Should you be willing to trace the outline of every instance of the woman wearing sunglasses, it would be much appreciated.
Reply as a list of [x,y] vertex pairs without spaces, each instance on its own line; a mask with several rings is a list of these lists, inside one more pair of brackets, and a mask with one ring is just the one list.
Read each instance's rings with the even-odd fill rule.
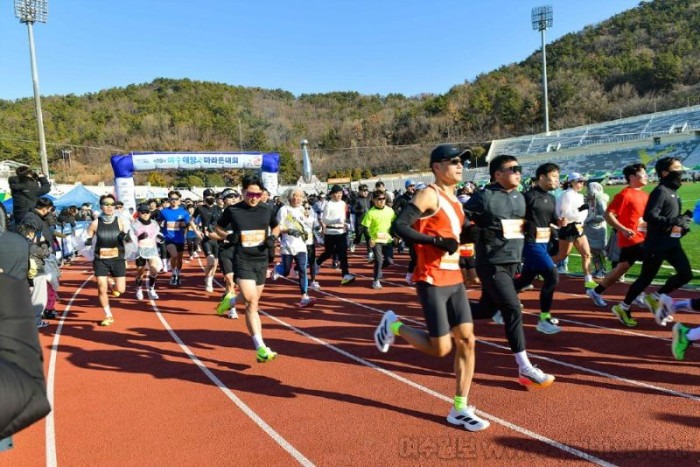
[[116,199],[112,194],[102,195],[99,201],[101,212],[100,216],[88,226],[86,245],[94,245],[94,256],[93,267],[97,282],[99,301],[105,313],[105,319],[100,322],[100,326],[108,326],[114,323],[114,319],[110,306],[108,294],[108,277],[114,278],[115,283],[113,291],[117,297],[125,291],[126,266],[124,252],[124,244],[131,241],[129,234],[130,226],[124,224],[122,220],[115,215],[115,209]]
[[227,208],[217,223],[216,234],[233,245],[235,249],[235,261],[234,265],[235,277],[245,304],[246,325],[255,345],[258,362],[266,362],[274,359],[278,354],[265,345],[262,335],[261,321],[258,313],[259,301],[263,291],[269,263],[274,260],[275,243],[280,231],[272,205],[261,202],[264,187],[258,176],[244,176],[242,183],[244,194],[244,200]]

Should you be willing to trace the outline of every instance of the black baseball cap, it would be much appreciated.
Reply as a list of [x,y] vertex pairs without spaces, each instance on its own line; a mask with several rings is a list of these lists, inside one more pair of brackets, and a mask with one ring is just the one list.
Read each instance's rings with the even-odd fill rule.
[[204,190],[203,195],[204,198],[213,197],[217,196],[216,195],[214,190],[209,188]]
[[452,159],[455,157],[459,157],[464,160],[471,157],[472,153],[470,149],[461,149],[456,146],[452,144],[443,144],[438,146],[431,152],[430,159],[430,163],[441,162]]
[[137,212],[142,213],[150,212],[151,211],[148,203],[140,203],[137,207]]

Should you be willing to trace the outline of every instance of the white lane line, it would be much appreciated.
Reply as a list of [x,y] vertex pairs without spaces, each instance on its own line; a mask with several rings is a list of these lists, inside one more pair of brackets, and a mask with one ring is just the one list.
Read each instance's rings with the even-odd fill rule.
[[[639,381],[621,377],[608,373],[583,367],[547,357],[528,352],[528,357],[544,360],[556,364],[575,369],[579,371],[601,376],[632,385],[646,388],[684,398],[696,401],[700,401],[700,397],[694,395],[676,391],[666,388],[653,385]],[[342,301],[379,313],[383,315],[384,311],[380,309],[367,305],[324,291],[315,291],[335,298]],[[481,339],[477,339],[478,342],[505,350],[510,352],[510,348]],[[401,321],[407,321],[424,327],[424,323],[404,316]],[[291,282],[296,282],[288,278],[280,277]]]
[[149,300],[152,306],[162,324],[174,340],[187,355],[208,378],[244,413],[252,420],[269,436],[303,466],[313,466],[314,464],[296,449],[268,424],[237,396],[215,375],[198,358],[184,343],[170,325],[161,313],[154,300]]
[[59,340],[65,319],[75,299],[88,282],[93,278],[92,273],[80,286],[72,296],[65,309],[58,324],[51,347],[51,351],[47,376],[47,398],[52,408],[51,412],[47,415],[45,425],[46,447],[46,463],[47,467],[57,467],[57,458],[55,432],[55,422],[54,415],[55,411],[54,400],[55,374]]
[[[304,331],[260,309],[259,312],[274,321],[305,337],[334,351],[356,362],[368,367],[396,380],[421,391],[436,398],[444,401],[448,403],[453,403],[452,398],[439,393],[415,382],[383,368],[362,358],[358,357]],[[525,436],[532,438],[577,457],[581,458],[601,466],[613,466],[613,465],[597,457],[534,432],[477,409],[479,415]]]

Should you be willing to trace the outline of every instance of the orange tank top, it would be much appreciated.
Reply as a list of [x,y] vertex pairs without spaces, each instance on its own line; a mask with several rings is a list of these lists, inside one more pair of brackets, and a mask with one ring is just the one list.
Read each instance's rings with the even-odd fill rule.
[[[423,281],[435,286],[448,286],[457,284],[463,281],[459,265],[459,250],[452,255],[432,245],[422,244],[414,245],[416,256],[416,265],[413,278],[414,281]],[[465,217],[462,205],[457,199],[453,200],[442,190],[435,185],[428,186],[436,191],[438,199],[438,210],[428,217],[420,218],[414,223],[413,228],[421,233],[428,235],[459,239]]]

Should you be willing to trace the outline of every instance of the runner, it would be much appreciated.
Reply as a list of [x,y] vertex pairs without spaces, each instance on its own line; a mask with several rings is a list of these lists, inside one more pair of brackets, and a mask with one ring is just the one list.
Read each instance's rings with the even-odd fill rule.
[[336,254],[339,260],[342,273],[341,285],[347,285],[355,280],[355,276],[349,273],[347,254],[347,204],[342,200],[343,190],[339,185],[334,185],[331,190],[331,198],[325,206],[320,220],[324,233],[324,251],[317,259],[315,263],[316,270],[315,273],[318,274],[318,270],[324,261]]
[[163,221],[163,233],[165,240],[166,249],[170,258],[170,264],[171,276],[170,285],[177,286],[181,286],[181,280],[180,275],[182,266],[185,240],[185,230],[190,220],[190,216],[186,210],[181,207],[181,194],[178,190],[173,190],[168,193],[168,199],[170,206],[161,211],[161,217]]
[[362,223],[363,218],[372,206],[367,185],[363,184],[359,186],[358,196],[353,205],[353,211],[355,216],[355,220],[354,224],[355,228],[355,235],[350,248],[350,251],[354,253],[357,244],[360,243],[363,237],[366,241],[367,253],[368,262],[372,260],[372,253],[370,245],[370,237],[366,227]]
[[562,330],[557,319],[551,316],[551,308],[554,292],[559,280],[557,269],[548,253],[548,245],[550,240],[552,227],[556,228],[558,223],[555,206],[557,201],[550,192],[558,187],[560,169],[555,163],[545,163],[536,169],[536,185],[524,194],[526,204],[525,225],[525,241],[523,249],[523,268],[521,276],[515,282],[516,290],[521,290],[532,283],[537,274],[543,277],[543,284],[540,291],[540,310],[538,323],[536,329],[545,334],[556,334]]
[[585,177],[579,173],[573,172],[567,178],[564,194],[557,201],[557,214],[560,219],[559,240],[559,253],[551,259],[555,263],[562,261],[568,257],[574,246],[581,256],[584,278],[584,285],[586,289],[593,288],[597,286],[592,277],[590,270],[591,257],[590,248],[586,237],[583,233],[583,223],[588,214],[588,207],[580,193],[584,187]]
[[261,202],[264,187],[258,177],[248,175],[243,178],[244,201],[226,208],[216,227],[216,232],[219,236],[224,237],[235,247],[235,268],[236,280],[245,304],[246,325],[255,345],[258,362],[266,362],[274,359],[278,354],[265,345],[262,335],[262,327],[258,312],[259,300],[263,292],[269,260],[269,250],[274,250],[280,229],[274,216],[272,206]]
[[414,348],[426,354],[441,357],[451,353],[453,335],[457,347],[455,357],[456,386],[454,404],[447,417],[448,423],[462,426],[469,431],[479,431],[488,428],[490,423],[477,415],[474,407],[467,404],[474,371],[475,359],[475,339],[470,309],[458,264],[458,242],[464,223],[464,213],[454,194],[456,184],[461,180],[463,163],[470,151],[463,151],[452,145],[440,145],[432,151],[430,158],[431,169],[435,175],[435,183],[417,194],[408,205],[404,207],[394,224],[394,229],[398,235],[411,242],[416,250],[417,264],[413,275],[417,283],[416,289],[426,321],[427,332],[404,325],[392,311],[386,311],[374,334],[376,344],[381,352],[387,352],[397,335],[402,337]]
[[216,226],[225,209],[236,204],[240,201],[240,195],[234,190],[228,187],[222,191],[221,195],[222,203],[224,207],[217,219],[212,218],[212,229],[209,234],[210,239],[217,240],[219,244],[219,263],[223,272],[225,281],[225,292],[217,306],[216,311],[218,315],[222,315],[228,310],[227,318],[231,319],[238,319],[238,315],[235,309],[236,299],[236,295],[234,275],[234,267],[236,251],[235,246],[227,239],[228,231],[226,235],[217,235]]
[[301,296],[300,307],[305,307],[313,305],[313,300],[308,296],[307,258],[307,240],[313,237],[311,230],[304,225],[304,209],[302,205],[305,196],[303,191],[296,189],[290,191],[286,201],[290,204],[283,205],[279,210],[276,217],[281,234],[280,245],[282,263],[276,265],[273,271],[273,280],[277,280],[280,275],[287,277],[291,270],[293,259],[299,274],[299,285]]
[[490,161],[489,170],[492,183],[473,195],[465,205],[466,213],[479,229],[476,251],[477,272],[482,283],[483,290],[480,302],[472,304],[474,318],[492,318],[499,309],[504,320],[506,336],[519,368],[519,383],[523,385],[544,388],[552,384],[555,378],[530,363],[526,350],[521,307],[514,278],[521,264],[524,239],[523,229],[526,212],[525,198],[517,191],[521,178],[522,168],[515,157],[508,155],[499,155]]
[[[686,350],[695,342],[700,341],[700,327],[690,328],[679,322],[674,325],[672,332],[672,352],[675,358],[680,361],[684,360]],[[671,314],[680,311],[700,311],[700,298],[689,300],[677,300],[672,303]]]
[[311,233],[306,240],[307,261],[308,265],[310,283],[308,287],[317,291],[321,289],[320,285],[316,280],[315,268],[316,254],[316,234],[320,231],[321,227],[315,212],[312,207],[310,201],[304,201],[302,205],[303,207],[302,223],[304,226],[306,231]]
[[115,282],[114,289],[118,294],[122,294],[125,290],[126,263],[124,257],[124,243],[132,241],[129,234],[129,226],[123,224],[121,219],[116,216],[114,211],[116,200],[113,195],[107,194],[100,197],[99,202],[101,210],[100,216],[88,226],[87,233],[86,246],[94,245],[94,259],[93,266],[98,288],[99,300],[105,314],[105,319],[100,322],[100,326],[108,326],[114,323],[114,318],[110,307],[108,293],[108,278],[113,277]]
[[[209,293],[213,293],[213,281],[218,262],[219,250],[219,241],[210,238],[210,234],[214,231],[216,223],[222,214],[222,210],[216,205],[216,193],[211,189],[207,189],[203,191],[204,203],[196,208],[193,217],[190,221],[190,226],[195,232],[200,239],[203,252],[206,257],[205,282],[205,290]],[[199,219],[198,224],[195,219]]]
[[396,215],[392,208],[386,207],[386,193],[376,189],[372,197],[373,207],[367,212],[362,221],[362,225],[366,228],[369,233],[369,243],[372,250],[374,260],[372,289],[381,289],[382,269],[393,264],[393,240],[390,231],[392,223],[396,218]]
[[[606,210],[605,219],[616,232],[616,241],[620,249],[619,260],[613,270],[605,276],[601,282],[593,289],[588,289],[587,294],[597,306],[602,307],[608,306],[602,296],[606,289],[614,284],[638,261],[642,262],[644,254],[643,246],[647,229],[647,225],[643,218],[645,208],[650,196],[642,190],[648,181],[645,164],[638,163],[627,166],[622,170],[628,186],[616,195]],[[620,321],[627,326],[636,326],[636,321],[621,307],[612,309]],[[638,303],[645,304],[641,296],[634,301]]]
[[160,231],[160,227],[155,221],[151,220],[151,213],[149,205],[145,203],[142,203],[137,206],[137,211],[138,217],[131,225],[132,232],[138,243],[138,257],[135,262],[137,267],[136,278],[136,298],[142,301],[144,297],[142,287],[145,278],[149,299],[154,300],[160,299],[155,289],[158,274],[162,268],[162,262],[159,256],[158,244],[163,242],[163,236]]
[[644,256],[640,276],[629,288],[623,302],[613,307],[613,312],[619,316],[629,312],[629,308],[635,298],[649,286],[659,270],[664,260],[676,269],[676,274],[670,277],[658,291],[644,296],[645,303],[654,316],[658,324],[664,326],[672,318],[669,312],[673,300],[667,295],[691,281],[693,277],[691,267],[687,256],[683,249],[680,241],[681,237],[688,233],[693,215],[689,210],[681,214],[681,200],[677,193],[682,183],[683,168],[679,159],[671,157],[663,157],[656,162],[655,169],[660,179],[659,185],[650,194],[643,217],[647,224],[647,234],[644,244]]

